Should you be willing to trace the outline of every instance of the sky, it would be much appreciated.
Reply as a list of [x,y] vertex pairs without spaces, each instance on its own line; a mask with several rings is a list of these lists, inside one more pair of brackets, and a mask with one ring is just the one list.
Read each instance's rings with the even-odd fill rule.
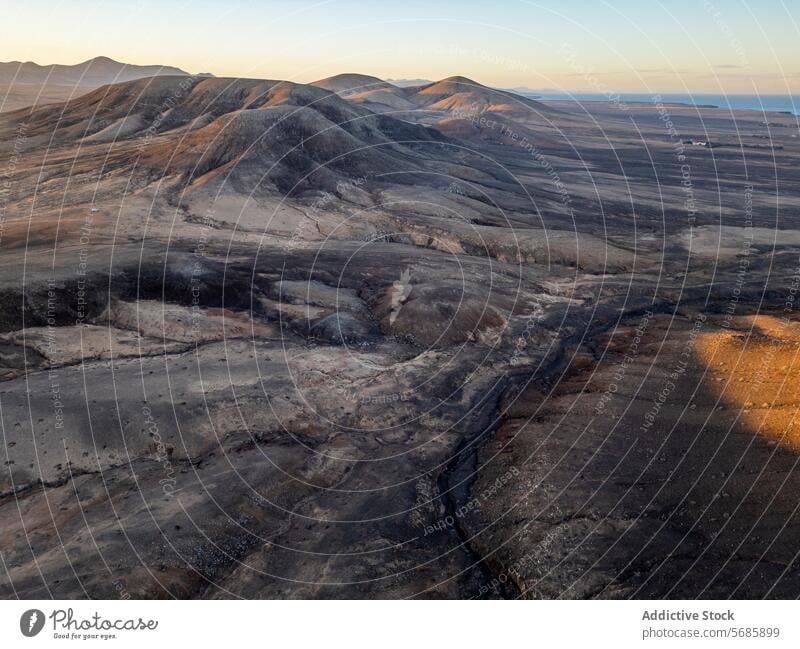
[[308,82],[346,71],[393,79],[418,78],[433,80],[459,74],[490,86],[563,92],[800,93],[800,2],[796,0],[501,0],[497,2],[466,0],[361,0],[225,0],[139,0],[1,0],[0,61],[31,60],[40,63],[77,63],[101,54],[128,63],[173,65],[193,73],[210,72],[218,76],[269,78]]

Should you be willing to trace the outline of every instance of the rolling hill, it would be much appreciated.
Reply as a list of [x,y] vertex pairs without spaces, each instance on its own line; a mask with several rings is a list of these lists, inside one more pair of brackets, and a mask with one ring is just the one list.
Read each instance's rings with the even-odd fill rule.
[[400,87],[375,77],[357,74],[343,74],[314,82],[310,85],[327,89],[354,103],[380,113],[396,113],[404,118],[413,119],[409,114],[416,112],[435,115],[463,117],[486,113],[490,113],[524,120],[539,116],[558,114],[557,110],[542,103],[513,93],[488,87],[462,76],[454,76],[421,85]]
[[[372,113],[321,88],[284,81],[159,76],[106,86],[67,102],[7,113],[0,120],[0,133],[9,138],[23,124],[27,135],[22,147],[34,150],[46,141],[50,150],[49,175],[51,182],[99,164],[107,176],[126,176],[136,169],[136,182],[148,182],[148,178],[171,178],[179,185],[193,187],[219,178],[246,192],[272,190],[284,193],[310,188],[328,191],[341,179],[420,169],[419,146],[447,140],[431,128]],[[58,151],[71,152],[77,144],[79,153],[58,160]]]

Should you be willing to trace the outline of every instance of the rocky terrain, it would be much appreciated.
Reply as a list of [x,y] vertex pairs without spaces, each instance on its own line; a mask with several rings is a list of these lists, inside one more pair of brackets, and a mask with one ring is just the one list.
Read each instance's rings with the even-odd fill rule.
[[460,77],[402,88],[365,75],[342,75],[307,85],[278,81],[160,75],[101,87],[69,101],[0,114],[0,417],[4,456],[0,482],[0,596],[7,598],[244,598],[795,597],[799,595],[795,357],[800,349],[800,186],[798,120],[790,115],[661,104],[537,102]]

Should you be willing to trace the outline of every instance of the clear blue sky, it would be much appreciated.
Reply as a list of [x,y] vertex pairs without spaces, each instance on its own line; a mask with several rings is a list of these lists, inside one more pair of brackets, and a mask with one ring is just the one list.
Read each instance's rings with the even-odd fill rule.
[[131,63],[176,65],[191,72],[210,72],[222,76],[248,76],[309,81],[347,70],[389,78],[437,78],[460,74],[491,85],[590,91],[800,92],[800,2],[796,0],[673,0],[669,1],[511,0],[496,2],[425,0],[372,1],[334,0],[319,1],[177,0],[125,2],[118,0],[3,0],[0,27],[0,60],[74,63],[100,54]]

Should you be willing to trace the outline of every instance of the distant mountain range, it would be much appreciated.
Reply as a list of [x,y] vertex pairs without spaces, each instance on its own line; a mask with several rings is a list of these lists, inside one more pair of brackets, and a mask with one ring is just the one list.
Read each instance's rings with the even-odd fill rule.
[[84,94],[103,85],[134,80],[147,77],[169,75],[188,76],[187,72],[175,67],[156,65],[136,65],[119,62],[104,56],[100,56],[74,65],[55,64],[51,65],[42,65],[32,62],[0,62],[0,111],[7,111],[33,105],[39,105],[61,101]]

